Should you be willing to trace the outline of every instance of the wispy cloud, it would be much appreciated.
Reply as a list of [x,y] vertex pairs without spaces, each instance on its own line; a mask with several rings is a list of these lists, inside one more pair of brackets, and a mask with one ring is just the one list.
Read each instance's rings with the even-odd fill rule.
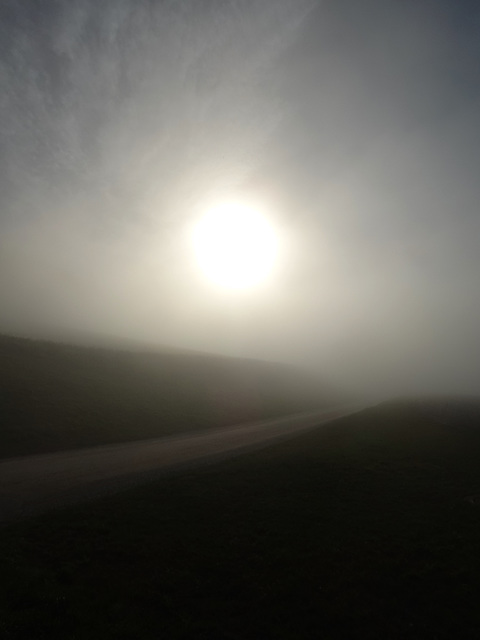
[[73,2],[45,4],[41,12],[33,1],[2,7],[2,52],[0,70],[0,153],[2,273],[0,284],[2,316],[12,322],[55,319],[82,324],[88,315],[94,325],[96,319],[129,314],[129,305],[148,308],[153,290],[165,300],[161,276],[146,274],[154,252],[156,269],[176,261],[171,248],[172,236],[199,204],[215,194],[237,189],[261,159],[263,146],[283,114],[272,80],[275,62],[293,40],[313,2],[309,0],[206,2],[184,0],[175,2],[78,0]]

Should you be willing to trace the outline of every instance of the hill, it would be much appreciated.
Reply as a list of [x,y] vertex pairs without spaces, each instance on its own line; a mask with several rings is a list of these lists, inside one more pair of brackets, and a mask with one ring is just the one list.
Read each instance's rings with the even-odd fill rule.
[[0,529],[0,630],[8,640],[35,638],[115,639],[119,638],[222,639],[266,638],[279,640],[366,638],[437,640],[477,638],[480,622],[478,577],[480,570],[478,546],[480,475],[480,439],[478,430],[454,428],[425,415],[425,404],[407,401],[381,405],[296,438],[232,460],[172,476],[89,505],[69,509]]
[[0,336],[0,458],[116,442],[158,437],[165,435],[218,427],[325,406],[339,400],[339,396],[303,372],[279,364],[184,351],[143,349],[139,347],[126,349],[79,346],[4,336]]

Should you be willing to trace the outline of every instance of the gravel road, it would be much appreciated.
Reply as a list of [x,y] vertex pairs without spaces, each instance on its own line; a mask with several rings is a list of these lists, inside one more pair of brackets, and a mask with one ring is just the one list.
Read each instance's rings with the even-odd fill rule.
[[235,455],[242,451],[257,448],[280,439],[287,438],[353,412],[351,408],[299,414],[195,434],[132,442],[10,459],[0,462],[0,523],[21,519],[58,507],[112,493],[160,475],[191,466]]

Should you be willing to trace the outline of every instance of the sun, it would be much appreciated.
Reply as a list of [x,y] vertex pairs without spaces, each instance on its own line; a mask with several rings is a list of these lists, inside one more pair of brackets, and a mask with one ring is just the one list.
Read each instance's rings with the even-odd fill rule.
[[244,289],[253,287],[265,281],[272,272],[278,254],[278,236],[270,222],[261,212],[250,206],[238,203],[225,203],[211,209],[193,226],[193,245],[198,264],[205,276],[214,283],[228,289]]

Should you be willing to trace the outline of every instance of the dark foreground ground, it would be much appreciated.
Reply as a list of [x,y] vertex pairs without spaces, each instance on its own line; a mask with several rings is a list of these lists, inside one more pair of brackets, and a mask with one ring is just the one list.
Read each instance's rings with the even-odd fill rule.
[[181,639],[416,638],[421,639],[478,638],[480,623],[480,507],[476,502],[480,489],[480,437],[472,418],[468,425],[442,424],[436,414],[407,403],[385,405],[338,421],[319,430],[235,459],[156,481],[150,485],[91,504],[62,511],[0,530],[0,638],[5,639]]

